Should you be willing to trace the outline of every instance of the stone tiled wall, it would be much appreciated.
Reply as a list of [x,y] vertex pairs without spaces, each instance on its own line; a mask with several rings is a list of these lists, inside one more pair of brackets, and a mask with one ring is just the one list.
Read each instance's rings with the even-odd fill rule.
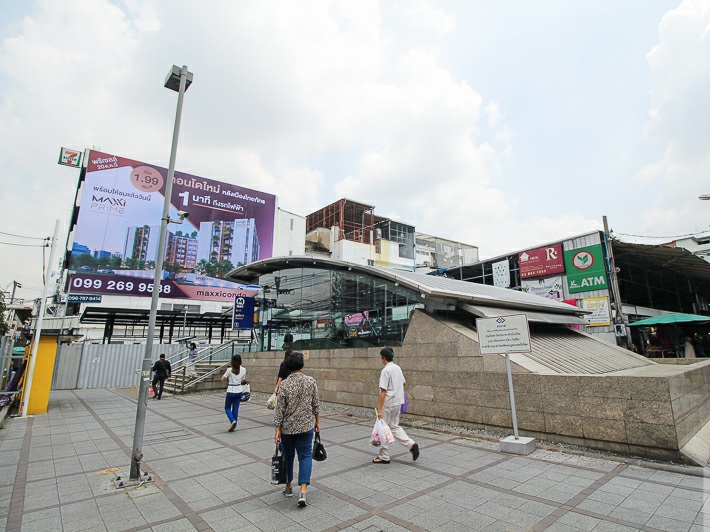
[[[678,449],[710,418],[709,362],[704,368],[692,369],[676,377],[657,377],[586,375],[546,375],[531,373],[515,363],[512,367],[518,424],[521,434],[552,441],[582,445],[608,451],[666,459],[679,459]],[[412,319],[404,345],[395,349],[395,360],[405,372],[410,409],[408,417],[511,434],[512,421],[504,356],[480,356],[476,332],[417,310]],[[374,409],[378,400],[378,378],[381,367],[378,348],[315,351],[308,353],[304,372],[317,378],[322,401]],[[283,352],[242,354],[254,391],[272,392]]]

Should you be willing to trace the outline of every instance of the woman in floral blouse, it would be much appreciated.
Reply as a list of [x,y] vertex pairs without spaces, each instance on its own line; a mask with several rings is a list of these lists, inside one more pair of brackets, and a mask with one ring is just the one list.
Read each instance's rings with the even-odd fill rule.
[[275,434],[275,442],[281,441],[286,462],[287,482],[282,492],[286,497],[293,497],[292,485],[295,453],[298,453],[299,467],[298,483],[300,486],[299,507],[306,507],[306,489],[310,482],[312,467],[312,449],[314,432],[320,432],[319,402],[317,385],[314,378],[302,374],[304,363],[303,353],[293,351],[285,358],[286,368],[292,373],[281,382],[274,416]]

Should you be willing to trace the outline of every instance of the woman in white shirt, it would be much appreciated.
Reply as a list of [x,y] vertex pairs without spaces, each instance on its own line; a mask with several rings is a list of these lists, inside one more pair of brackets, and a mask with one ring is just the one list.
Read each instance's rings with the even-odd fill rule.
[[225,412],[230,422],[230,426],[227,432],[233,432],[237,425],[239,408],[243,390],[242,386],[245,382],[246,376],[246,369],[241,366],[242,360],[240,355],[233,355],[230,366],[221,378],[221,381],[228,381],[228,385],[225,402]]

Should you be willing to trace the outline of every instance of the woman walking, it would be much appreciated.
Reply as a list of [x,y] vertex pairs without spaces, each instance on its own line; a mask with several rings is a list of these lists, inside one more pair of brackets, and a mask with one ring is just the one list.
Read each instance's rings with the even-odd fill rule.
[[228,381],[227,391],[225,401],[225,412],[230,422],[230,426],[227,432],[233,432],[237,426],[238,418],[238,413],[243,390],[242,386],[245,382],[246,374],[246,369],[241,366],[242,360],[240,355],[234,355],[231,359],[231,363],[229,367],[221,378],[221,381]]
[[293,497],[292,485],[295,453],[298,454],[299,466],[298,483],[301,488],[297,506],[305,508],[307,487],[310,483],[312,468],[312,449],[314,432],[320,432],[319,400],[317,384],[314,378],[302,374],[304,363],[303,353],[293,352],[286,357],[285,364],[291,375],[280,383],[274,417],[275,433],[275,442],[281,442],[286,463],[287,483],[281,492],[287,497]]

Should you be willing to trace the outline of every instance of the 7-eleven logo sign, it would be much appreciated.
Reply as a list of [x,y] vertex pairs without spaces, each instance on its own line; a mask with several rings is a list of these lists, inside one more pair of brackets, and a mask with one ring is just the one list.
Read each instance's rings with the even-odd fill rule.
[[61,148],[58,164],[63,165],[75,167],[79,167],[80,165],[82,152],[77,150],[65,148]]

